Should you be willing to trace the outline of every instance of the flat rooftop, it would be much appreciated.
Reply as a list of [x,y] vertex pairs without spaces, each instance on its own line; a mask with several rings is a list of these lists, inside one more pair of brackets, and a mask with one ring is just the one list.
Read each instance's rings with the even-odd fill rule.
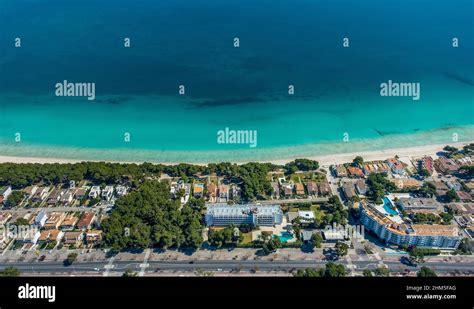
[[411,226],[417,235],[430,236],[458,236],[459,228],[455,225],[437,225],[419,224],[415,224]]

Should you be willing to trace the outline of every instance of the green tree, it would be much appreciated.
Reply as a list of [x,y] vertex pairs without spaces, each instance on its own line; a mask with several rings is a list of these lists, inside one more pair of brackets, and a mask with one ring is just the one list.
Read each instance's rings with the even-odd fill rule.
[[453,147],[448,145],[443,148],[443,151],[444,149],[447,153],[447,156],[450,157],[451,157],[459,151],[456,147]]
[[277,237],[271,237],[268,241],[264,242],[262,247],[263,251],[265,254],[269,254],[274,252],[278,249],[282,247],[282,245],[281,240]]
[[376,268],[374,272],[376,276],[381,277],[388,277],[390,275],[390,271],[388,267],[384,266],[379,266],[381,267]]
[[286,170],[287,174],[291,174],[297,171],[307,171],[316,170],[319,168],[319,164],[317,161],[306,159],[295,159],[294,161],[287,163],[284,167]]
[[356,156],[353,161],[352,164],[354,166],[358,166],[362,165],[364,161],[362,157],[360,156]]
[[240,232],[235,226],[232,225],[220,230],[210,229],[208,235],[208,241],[210,245],[219,248],[225,246],[234,246],[243,240],[243,236]]
[[458,202],[461,200],[454,189],[452,189],[446,193],[445,198],[447,202],[452,202],[454,200]]
[[24,197],[24,193],[21,191],[12,191],[6,202],[7,207],[15,207],[19,205],[20,204]]
[[323,276],[326,277],[342,277],[346,276],[347,273],[343,264],[337,264],[332,262],[328,262],[327,264],[326,262],[325,268],[323,272]]
[[347,255],[349,248],[349,247],[346,243],[338,241],[335,246],[336,251],[336,255],[337,253],[338,257],[341,257]]
[[77,260],[78,254],[74,252],[69,254],[68,253],[67,259],[65,261],[65,265],[67,265],[67,266],[71,265]]
[[24,218],[19,218],[15,221],[14,225],[19,226],[28,226],[30,225],[28,221],[29,220],[27,220]]
[[424,168],[420,170],[419,174],[424,177],[429,177],[431,175],[429,171],[430,170],[428,170],[425,168]]
[[321,246],[323,239],[320,233],[314,233],[311,237],[311,242],[315,248],[321,248]]
[[436,193],[436,188],[434,184],[428,182],[424,182],[422,186],[418,191],[419,194],[424,197],[433,197]]
[[437,277],[436,272],[428,267],[422,266],[420,270],[418,271],[417,276],[420,277]]
[[460,243],[460,244],[457,249],[456,248],[455,254],[467,255],[471,255],[472,253],[470,242],[471,241],[467,238],[463,238]]
[[137,277],[138,275],[137,273],[132,271],[130,268],[126,268],[123,274],[122,273],[122,277]]
[[387,179],[387,173],[373,173],[368,176],[367,180],[368,188],[367,195],[371,200],[377,204],[381,204],[383,202],[382,198],[383,198],[386,192],[390,192],[396,189],[396,187],[394,183]]
[[363,276],[366,277],[373,277],[372,271],[369,269],[365,269],[363,272]]
[[20,276],[20,270],[14,267],[10,266],[9,266],[0,271],[0,277],[16,277]]
[[199,248],[202,243],[202,214],[188,205],[181,208],[180,201],[170,199],[168,184],[155,181],[146,181],[136,190],[117,200],[111,215],[102,222],[102,228],[104,232],[104,237],[103,241],[105,245],[116,250],[121,250],[126,248],[135,249],[141,249],[153,247],[164,248]]
[[313,269],[309,268],[307,269],[301,269],[297,270],[297,272],[293,274],[296,277],[321,277],[322,275],[322,270],[320,269]]

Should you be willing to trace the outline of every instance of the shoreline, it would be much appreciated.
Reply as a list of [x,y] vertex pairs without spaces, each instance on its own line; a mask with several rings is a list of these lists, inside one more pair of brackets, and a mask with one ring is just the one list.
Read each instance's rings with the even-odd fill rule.
[[[298,158],[303,158],[318,161],[320,166],[328,166],[334,164],[339,164],[351,162],[357,156],[362,156],[365,161],[382,160],[398,155],[400,160],[408,164],[411,158],[417,157],[428,156],[437,157],[437,153],[441,151],[447,144],[431,144],[429,145],[404,147],[379,150],[353,152],[333,154],[310,156],[293,156],[288,158],[264,160],[229,161],[232,163],[243,164],[250,162],[271,163],[279,165],[283,165]],[[62,158],[17,156],[6,156],[0,155],[0,163],[13,163],[17,164],[26,163],[37,163],[41,164],[56,163],[63,164],[85,162],[108,162],[113,163],[138,164],[148,162],[155,164],[172,165],[177,165],[181,163],[186,163],[194,165],[206,165],[213,162],[201,162],[197,163],[191,162],[161,162],[139,161],[103,160],[83,160]],[[448,144],[456,148],[460,148],[472,142],[458,142]],[[224,160],[221,162],[230,162]]]

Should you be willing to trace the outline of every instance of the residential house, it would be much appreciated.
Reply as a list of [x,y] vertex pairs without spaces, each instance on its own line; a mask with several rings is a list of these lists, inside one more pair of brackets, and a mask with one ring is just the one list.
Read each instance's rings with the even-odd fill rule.
[[362,178],[365,176],[364,172],[361,168],[352,166],[351,166],[347,168],[348,172],[349,177]]
[[461,202],[471,202],[473,200],[471,195],[469,193],[462,191],[458,191],[456,192]]
[[209,183],[207,186],[207,196],[210,202],[213,203],[217,201],[217,185],[213,183]]
[[442,156],[435,161],[435,167],[440,173],[447,174],[451,174],[456,173],[460,166],[453,160],[449,158]]
[[230,197],[229,190],[229,186],[224,184],[221,184],[219,187],[219,197],[218,201],[221,202],[227,202]]
[[457,203],[451,203],[447,206],[450,208],[457,214],[466,215],[464,214],[474,215],[474,203],[459,203],[455,202]]
[[75,245],[77,248],[82,243],[83,239],[83,232],[76,232],[68,231],[70,232],[65,232],[64,235],[63,239],[65,244],[68,245]]
[[93,244],[95,244],[101,241],[102,239],[102,231],[100,230],[91,230],[85,233],[86,240],[86,243],[90,245]]
[[78,219],[74,214],[70,214],[63,220],[59,227],[60,230],[65,231],[69,231],[73,230],[75,226],[78,221]]
[[35,194],[38,189],[39,188],[35,185],[31,186],[29,186],[25,188],[22,190],[25,195],[26,198],[30,198]]
[[12,188],[9,186],[5,186],[7,187],[0,187],[0,203],[2,203],[6,201],[12,192]]
[[457,163],[461,166],[470,165],[474,164],[473,163],[472,159],[468,156],[467,156],[460,158],[456,159],[456,163]]
[[469,181],[471,182],[468,182],[465,184],[471,194],[474,193],[474,181]]
[[241,189],[238,185],[234,184],[233,183],[230,187],[231,198],[234,199],[240,199],[241,195]]
[[35,218],[34,223],[34,225],[38,227],[38,228],[42,228],[46,222],[47,218],[46,212],[44,210],[40,210],[42,211],[39,211]]
[[32,202],[39,203],[40,203],[45,200],[45,199],[48,195],[50,190],[49,187],[39,187],[33,195],[32,199],[31,197]]
[[195,183],[193,187],[193,196],[196,198],[202,198],[204,195],[204,184],[202,183]]
[[449,189],[454,189],[456,191],[460,191],[462,189],[462,185],[458,182],[449,180],[445,182],[447,183],[446,184]]
[[337,177],[347,177],[347,169],[343,166],[345,165],[337,165],[335,169],[335,173]]
[[8,212],[2,212],[4,213],[0,213],[0,225],[5,225],[12,216],[12,214]]
[[404,175],[405,173],[405,168],[402,162],[395,158],[389,158],[391,159],[387,159],[386,161],[389,166],[394,174]]
[[365,175],[369,175],[372,173],[379,173],[388,172],[390,169],[390,167],[385,163],[381,161],[375,161],[371,162],[365,162],[363,165],[363,170],[365,174]]
[[432,176],[434,169],[434,162],[432,157],[426,156],[419,161],[419,170],[421,173],[421,170],[427,170],[430,176],[431,174]]
[[299,218],[301,223],[304,224],[310,224],[314,222],[315,220],[315,216],[313,211],[298,211],[298,218]]
[[434,185],[436,189],[436,193],[438,196],[442,196],[446,194],[449,190],[449,187],[444,183],[440,181],[430,181],[429,183],[433,184]]
[[318,230],[314,230],[302,229],[300,232],[300,239],[305,242],[308,242],[312,240],[312,236],[315,234],[319,234],[320,232]]
[[397,178],[392,180],[391,180],[396,186],[396,187],[400,189],[409,188],[417,189],[422,187],[422,182],[415,179],[409,178]]
[[60,200],[62,196],[64,193],[64,191],[58,188],[55,188],[48,197],[46,203],[49,205],[55,205],[60,202]]
[[319,191],[320,195],[325,196],[330,195],[331,191],[331,190],[330,186],[328,182],[323,182],[318,184],[319,188]]
[[68,190],[62,195],[60,199],[60,203],[63,205],[70,205],[72,203],[73,199],[73,193]]
[[181,202],[182,204],[186,204],[188,201],[191,195],[191,184],[189,183],[181,183],[180,187],[178,188],[182,189],[180,188],[184,189],[184,196],[181,197]]
[[78,223],[77,224],[77,228],[81,230],[85,230],[90,229],[91,226],[95,220],[95,214],[91,212],[87,212],[83,213]]
[[304,185],[301,183],[296,183],[295,185],[296,195],[301,196],[305,195]]
[[41,231],[40,236],[38,239],[38,244],[42,244],[48,242],[56,242],[56,243],[60,241],[64,235],[64,232],[61,231],[56,229],[51,229],[53,230],[45,230]]
[[297,211],[288,211],[287,214],[287,222],[292,223],[293,223],[293,222],[297,217],[298,219],[298,215],[299,215]]
[[357,196],[356,192],[355,191],[354,183],[350,182],[345,182],[347,183],[343,183],[342,187],[342,191],[346,200],[350,200],[356,196]]
[[366,183],[365,180],[360,179],[355,182],[355,188],[358,194],[362,195],[366,195],[368,188]]
[[284,192],[285,197],[288,197],[293,195],[293,189],[294,187],[292,183],[282,183],[281,185],[283,189],[283,194]]
[[43,228],[47,230],[52,229],[58,229],[60,225],[64,219],[66,215],[64,212],[58,213],[60,212],[54,212],[52,213],[51,213],[45,222],[45,223],[43,226]]
[[86,196],[87,190],[86,188],[77,188],[74,193],[74,198],[79,201],[83,200]]
[[319,190],[317,184],[314,182],[311,181],[307,183],[307,187],[308,195],[315,196],[317,196],[319,194]]

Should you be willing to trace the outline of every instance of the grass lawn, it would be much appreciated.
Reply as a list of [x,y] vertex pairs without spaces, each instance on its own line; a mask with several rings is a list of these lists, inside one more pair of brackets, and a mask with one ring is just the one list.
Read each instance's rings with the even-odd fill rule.
[[320,206],[318,205],[312,205],[310,208],[313,212],[317,221],[322,221],[322,220],[325,215],[325,211],[320,209]]
[[292,174],[290,178],[294,183],[300,183],[301,181],[301,177],[304,176],[298,173],[296,174]]

